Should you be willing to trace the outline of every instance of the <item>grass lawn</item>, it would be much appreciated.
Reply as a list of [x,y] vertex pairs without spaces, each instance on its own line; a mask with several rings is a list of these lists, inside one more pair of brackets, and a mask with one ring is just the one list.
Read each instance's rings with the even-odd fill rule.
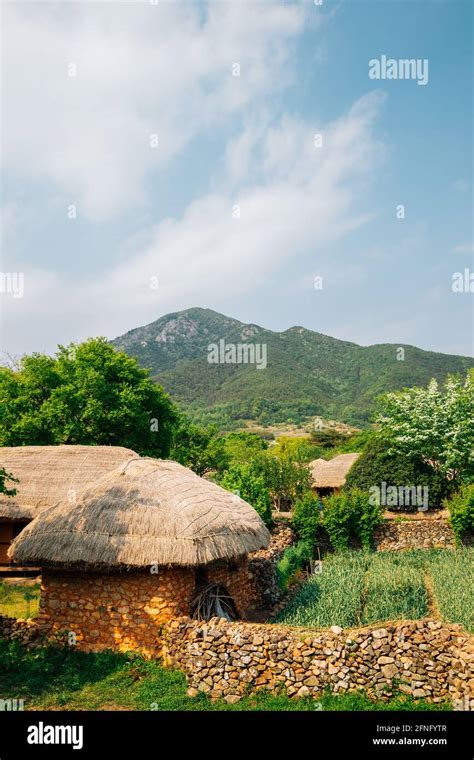
[[83,653],[67,647],[45,647],[29,652],[17,643],[0,640],[0,693],[3,699],[24,699],[24,710],[41,709],[64,710],[164,710],[174,711],[205,710],[223,710],[282,711],[295,710],[312,711],[316,709],[361,711],[370,710],[450,710],[450,704],[431,704],[414,700],[403,695],[386,702],[372,702],[362,692],[335,696],[328,694],[322,695],[318,703],[310,699],[291,700],[284,694],[265,692],[246,697],[233,706],[221,701],[212,702],[204,693],[193,699],[186,695],[186,682],[183,673],[162,668],[158,662],[146,660],[138,656],[106,652],[94,654]]
[[338,625],[345,627],[355,627],[386,620],[417,619],[430,615],[451,623],[461,623],[469,632],[474,630],[474,548],[465,548],[457,550],[418,550],[372,553],[350,552],[331,555],[323,563],[322,573],[315,575],[306,582],[277,617],[277,621],[293,625],[323,627]]
[[39,602],[40,585],[16,585],[0,582],[0,615],[12,617],[19,619],[25,619],[36,616],[38,612]]

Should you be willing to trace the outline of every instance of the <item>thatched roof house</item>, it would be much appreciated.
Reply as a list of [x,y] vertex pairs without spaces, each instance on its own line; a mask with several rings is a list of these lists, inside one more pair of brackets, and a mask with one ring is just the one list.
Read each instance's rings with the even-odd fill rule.
[[128,461],[85,490],[74,505],[64,501],[45,511],[22,531],[11,550],[16,561],[51,566],[119,569],[157,565],[197,566],[223,559],[232,560],[269,545],[270,535],[256,511],[238,496],[198,476],[190,470],[173,461],[136,458]]
[[12,541],[24,527],[24,525],[45,509],[59,502],[74,503],[82,490],[94,484],[104,475],[129,460],[139,458],[135,452],[127,448],[110,446],[61,445],[63,446],[34,446],[0,447],[0,466],[17,478],[19,482],[6,485],[16,488],[17,493],[12,498],[0,493],[0,566],[7,565],[9,561],[7,551]]
[[352,466],[359,457],[359,453],[350,453],[337,456],[329,460],[317,459],[310,463],[310,469],[314,488],[320,490],[332,490],[341,488],[344,484],[348,473]]
[[43,569],[41,610],[43,619],[57,629],[73,630],[86,648],[95,649],[113,646],[152,651],[157,647],[157,627],[174,615],[190,614],[197,591],[213,583],[221,586],[231,599],[237,615],[244,616],[252,605],[252,584],[247,571],[246,554],[269,545],[270,534],[255,510],[239,497],[174,462],[144,458],[132,458],[83,491],[75,504],[63,501],[45,510],[27,526],[13,543],[9,553],[17,563],[40,565]]
[[0,448],[0,465],[15,476],[20,482],[14,485],[18,494],[11,498],[0,493],[0,517],[16,520],[31,520],[42,510],[55,504],[60,501],[67,501],[95,482],[104,475],[130,459],[139,457],[134,451],[123,447],[109,446],[64,445],[60,446],[25,446]]

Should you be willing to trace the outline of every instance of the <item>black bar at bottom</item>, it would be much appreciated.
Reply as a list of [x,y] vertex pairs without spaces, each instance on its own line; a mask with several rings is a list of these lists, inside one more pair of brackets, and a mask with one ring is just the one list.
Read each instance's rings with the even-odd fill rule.
[[[100,752],[116,760],[150,752],[157,757],[174,752],[194,754],[204,752],[211,757],[219,757],[231,751],[242,752],[247,756],[279,750],[286,746],[307,757],[330,753],[333,758],[340,758],[344,752],[359,753],[364,757],[452,758],[456,760],[471,760],[474,756],[474,714],[465,712],[274,712],[49,712],[0,712],[0,760],[20,760],[31,757],[92,758]],[[71,742],[51,744],[49,739]],[[43,743],[28,743],[28,737],[32,740]]]

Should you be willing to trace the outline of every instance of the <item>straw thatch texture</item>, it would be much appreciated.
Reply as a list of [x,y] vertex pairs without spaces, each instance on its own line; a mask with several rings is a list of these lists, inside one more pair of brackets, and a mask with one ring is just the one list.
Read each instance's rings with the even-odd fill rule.
[[328,461],[321,459],[317,459],[310,463],[310,468],[313,481],[314,488],[338,488],[344,485],[348,473],[352,466],[360,455],[357,453],[349,453],[337,456]]
[[16,520],[32,519],[45,509],[59,502],[72,501],[83,490],[92,485],[107,473],[131,459],[139,456],[131,450],[122,447],[108,446],[63,445],[65,446],[36,446],[0,447],[0,465],[17,478],[20,483],[8,483],[9,488],[15,486],[17,493],[13,498],[0,494],[0,517]]
[[25,528],[13,544],[10,553],[16,562],[68,567],[98,568],[147,567],[154,565],[199,565],[222,559],[232,559],[269,545],[270,534],[254,509],[239,497],[200,477],[188,469],[172,461],[140,458],[129,462],[105,476],[94,486],[83,492],[76,505],[62,503],[44,512]]

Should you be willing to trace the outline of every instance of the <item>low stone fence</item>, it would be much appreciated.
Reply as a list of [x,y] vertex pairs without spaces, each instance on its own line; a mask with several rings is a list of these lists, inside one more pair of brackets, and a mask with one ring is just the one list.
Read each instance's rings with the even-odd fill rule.
[[[217,617],[206,623],[184,618],[169,621],[163,628],[159,647],[164,665],[178,668],[186,673],[189,685],[188,694],[192,696],[204,691],[212,698],[222,698],[231,703],[237,702],[247,692],[264,689],[273,690],[284,689],[290,697],[310,697],[317,699],[325,689],[338,693],[361,690],[374,699],[388,699],[398,692],[437,703],[450,699],[457,710],[474,710],[474,637],[466,633],[461,626],[428,619],[393,623],[350,631],[334,626],[330,629],[321,631],[269,624],[231,623]],[[0,616],[0,638],[16,640],[31,649],[44,643],[49,629],[35,621],[22,621]]]
[[420,516],[401,520],[393,519],[387,520],[377,528],[374,534],[374,547],[378,551],[408,549],[453,548],[455,543],[453,534],[447,518],[426,518]]
[[0,639],[15,640],[26,646],[40,645],[45,639],[49,632],[49,626],[44,626],[33,620],[19,620],[9,617],[0,615]]
[[429,619],[397,623],[346,632],[335,626],[329,630],[317,631],[268,624],[232,623],[217,618],[205,623],[183,618],[170,622],[166,627],[162,648],[164,664],[180,668],[187,674],[190,696],[204,691],[212,698],[222,698],[231,703],[238,701],[249,690],[284,688],[290,697],[318,697],[326,687],[336,694],[360,689],[376,699],[387,699],[397,691],[434,702],[451,700],[456,709],[474,709],[474,638],[465,633],[459,625],[450,625]]

